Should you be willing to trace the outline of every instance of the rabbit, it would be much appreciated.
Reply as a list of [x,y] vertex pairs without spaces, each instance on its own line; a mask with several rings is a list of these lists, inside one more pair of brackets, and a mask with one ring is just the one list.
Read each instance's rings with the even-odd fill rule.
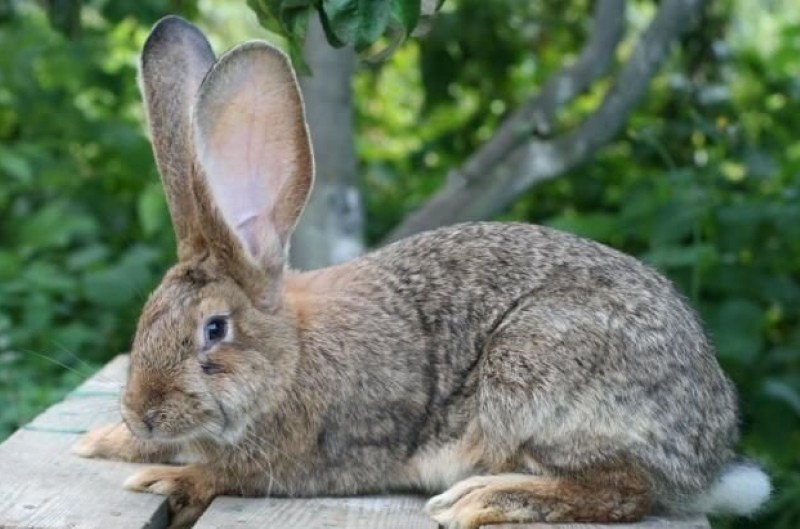
[[133,340],[128,379],[120,404],[124,422],[87,433],[73,449],[81,456],[153,463],[128,479],[125,488],[169,496],[173,528],[192,524],[216,495],[281,496],[349,495],[407,490],[436,495],[425,505],[428,514],[443,527],[465,529],[501,522],[631,522],[656,513],[753,513],[770,497],[770,480],[760,466],[737,457],[737,398],[696,315],[666,278],[633,258],[608,247],[554,229],[518,223],[477,222],[454,225],[410,237],[346,263],[303,273],[286,266],[290,236],[312,188],[314,171],[311,145],[296,77],[285,54],[265,42],[247,41],[217,59],[201,31],[172,15],[156,23],[142,50],[140,80],[152,143],[176,235],[178,259],[144,305]]

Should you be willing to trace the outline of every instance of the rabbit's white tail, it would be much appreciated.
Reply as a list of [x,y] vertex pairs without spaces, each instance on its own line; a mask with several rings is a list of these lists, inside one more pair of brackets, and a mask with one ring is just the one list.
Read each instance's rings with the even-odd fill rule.
[[771,485],[768,475],[754,463],[740,460],[729,463],[721,472],[708,491],[701,495],[692,505],[692,510],[708,514],[722,514],[749,515],[755,513],[769,498],[771,491]]

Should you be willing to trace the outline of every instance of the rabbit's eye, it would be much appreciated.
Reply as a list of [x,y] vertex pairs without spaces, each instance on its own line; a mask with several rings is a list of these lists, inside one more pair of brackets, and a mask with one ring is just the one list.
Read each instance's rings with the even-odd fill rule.
[[225,339],[228,332],[228,322],[224,317],[218,316],[214,316],[206,322],[204,330],[204,335],[206,346],[213,345]]

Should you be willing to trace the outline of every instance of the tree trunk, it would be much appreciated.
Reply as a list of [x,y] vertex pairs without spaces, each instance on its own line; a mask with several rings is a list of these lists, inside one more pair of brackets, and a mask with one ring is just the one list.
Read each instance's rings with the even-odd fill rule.
[[363,235],[364,213],[357,185],[357,161],[355,149],[351,82],[355,67],[355,55],[351,47],[335,50],[327,42],[318,19],[313,18],[303,52],[314,75],[299,78],[305,102],[306,115],[314,148],[316,179],[313,192],[292,239],[291,260],[293,266],[303,269],[313,269],[348,260],[361,254],[364,250]]

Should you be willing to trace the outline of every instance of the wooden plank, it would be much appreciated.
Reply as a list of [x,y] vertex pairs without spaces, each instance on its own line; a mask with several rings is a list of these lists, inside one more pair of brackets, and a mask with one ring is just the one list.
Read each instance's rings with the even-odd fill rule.
[[425,499],[414,496],[384,496],[380,497],[347,497],[299,499],[281,499],[277,498],[253,499],[222,497],[215,499],[195,526],[195,529],[241,529],[273,527],[283,529],[436,529],[437,525],[423,511]]
[[[282,529],[436,529],[437,525],[422,511],[426,498],[411,496],[394,496],[390,497],[375,497],[290,499],[272,498],[262,499],[223,497],[215,499],[195,526],[195,529],[260,529],[266,527],[278,527]],[[677,518],[669,519],[652,517],[638,523],[613,525],[599,524],[503,524],[482,527],[485,529],[711,529],[706,517]]]
[[120,355],[61,402],[52,407],[14,434],[0,446],[0,527],[34,529],[77,528],[154,529],[167,526],[166,504],[163,497],[126,491],[121,487],[124,480],[138,469],[138,465],[116,462],[84,459],[70,453],[70,448],[83,432],[119,420],[118,405],[119,392],[125,376],[127,357]]
[[544,524],[540,523],[530,524],[500,524],[488,526],[483,526],[483,529],[711,529],[707,518],[700,516],[695,517],[677,518],[670,518],[650,517],[640,522],[631,524],[616,524],[612,525],[604,524],[579,524],[575,523],[565,524]]

